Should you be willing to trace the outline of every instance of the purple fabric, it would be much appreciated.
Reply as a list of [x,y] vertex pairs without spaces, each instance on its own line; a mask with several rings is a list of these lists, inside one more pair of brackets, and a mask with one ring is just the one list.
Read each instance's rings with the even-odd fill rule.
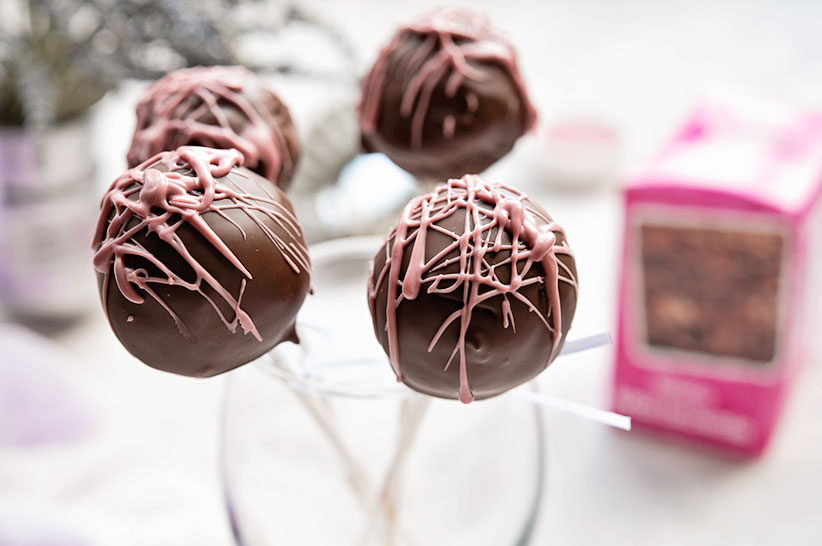
[[0,546],[92,546],[92,543],[78,536],[77,532],[65,525],[58,523],[44,514],[7,507],[0,505]]
[[8,446],[34,446],[46,443],[75,441],[85,438],[93,431],[95,422],[94,413],[89,402],[80,393],[69,377],[71,363],[63,356],[55,343],[25,328],[8,324],[0,324],[0,448]]

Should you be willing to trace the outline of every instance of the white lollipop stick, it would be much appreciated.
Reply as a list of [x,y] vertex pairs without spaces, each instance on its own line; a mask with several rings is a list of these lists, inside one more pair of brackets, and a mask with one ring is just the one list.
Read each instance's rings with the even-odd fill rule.
[[611,344],[612,339],[608,331],[580,338],[566,341],[559,355],[567,355]]
[[[631,418],[628,416],[555,397],[544,393],[519,389],[510,391],[511,395],[530,402],[591,420],[603,424],[627,431],[631,431]],[[580,338],[566,341],[560,353],[563,356],[611,344],[611,335],[607,331]]]
[[617,413],[569,401],[543,393],[537,392],[531,392],[518,389],[509,392],[511,395],[529,402],[562,411],[600,423],[627,431],[631,431],[631,418]]
[[[631,430],[631,418],[617,413],[562,399],[543,393],[516,389],[508,392],[511,395],[530,402],[591,420],[609,426],[625,430]],[[611,334],[606,331],[583,337],[566,341],[559,355],[564,356],[611,344]],[[320,383],[313,386],[305,385],[298,381],[291,381],[292,385],[303,391],[317,395],[322,394],[335,394],[348,397],[361,397],[354,393],[347,393],[343,390],[331,388],[324,389]],[[353,358],[352,362],[361,364],[365,363],[377,365],[385,365],[384,356],[375,357],[363,354],[362,358]],[[409,390],[394,390],[395,385],[391,384],[391,389],[380,394],[404,397],[416,397],[421,395]],[[323,329],[308,322],[300,321],[302,326],[314,329],[324,335]],[[346,388],[354,388],[358,385],[346,384]],[[363,384],[367,388],[370,384]]]

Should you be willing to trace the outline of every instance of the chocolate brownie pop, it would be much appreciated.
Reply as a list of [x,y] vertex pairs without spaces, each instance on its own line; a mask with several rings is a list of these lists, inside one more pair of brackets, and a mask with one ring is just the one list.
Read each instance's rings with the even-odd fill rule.
[[288,109],[262,79],[243,66],[214,66],[183,69],[170,73],[147,88],[137,106],[137,126],[127,155],[129,167],[133,167],[162,151],[169,151],[185,144],[226,149],[234,148],[242,152],[245,159],[244,165],[285,189],[290,181],[300,150],[299,140]]
[[310,265],[302,230],[284,193],[266,179],[241,166],[244,157],[236,150],[220,150],[198,147],[182,147],[172,152],[163,152],[119,177],[105,194],[93,243],[94,259],[103,306],[114,333],[130,353],[152,367],[179,374],[200,377],[216,375],[250,362],[284,340],[296,340],[295,319],[310,286]]
[[419,177],[428,177],[439,181],[482,171],[509,152],[518,138],[535,124],[536,112],[528,98],[523,80],[517,66],[516,54],[510,43],[487,23],[484,17],[465,10],[441,9],[399,29],[391,41],[382,51],[363,82],[359,113],[363,146],[367,151],[384,153],[402,168]]
[[563,231],[542,208],[510,185],[487,183],[474,174],[451,180],[431,193],[410,200],[399,221],[374,258],[368,282],[368,297],[376,335],[387,354],[397,378],[413,389],[426,394],[468,402],[495,396],[535,377],[559,354],[576,309],[577,287],[575,262]]

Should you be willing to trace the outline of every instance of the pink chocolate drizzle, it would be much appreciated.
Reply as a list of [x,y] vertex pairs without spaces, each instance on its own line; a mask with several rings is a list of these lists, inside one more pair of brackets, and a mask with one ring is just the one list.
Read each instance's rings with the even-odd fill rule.
[[[184,69],[170,73],[153,84],[146,90],[137,106],[137,126],[128,155],[129,164],[137,163],[162,151],[175,149],[180,145],[196,142],[202,145],[224,149],[237,149],[243,154],[246,167],[256,170],[276,184],[281,185],[278,181],[281,173],[291,171],[293,167],[285,136],[277,121],[260,98],[242,92],[251,82],[263,87],[257,76],[243,66],[214,66]],[[234,131],[222,107],[227,104],[235,107],[249,121],[240,134]],[[217,121],[217,125],[200,121],[208,113]]]
[[[466,337],[474,308],[484,300],[502,296],[503,328],[515,328],[509,298],[516,298],[539,316],[552,337],[551,360],[555,357],[561,338],[561,310],[559,282],[568,283],[576,289],[577,283],[571,270],[557,259],[557,255],[573,255],[567,242],[557,243],[557,234],[564,234],[563,229],[532,206],[528,197],[510,186],[485,182],[476,175],[467,175],[460,179],[452,179],[429,194],[415,198],[405,207],[398,225],[386,240],[386,260],[379,270],[372,262],[369,280],[369,304],[374,314],[377,292],[382,283],[387,281],[386,329],[388,336],[389,358],[398,380],[402,380],[399,358],[397,310],[402,301],[415,299],[423,288],[430,294],[462,293],[463,307],[444,320],[427,348],[432,350],[448,327],[459,320],[459,336],[445,370],[458,355],[460,366],[459,398],[465,404],[474,400],[469,381],[466,356]],[[544,283],[551,309],[545,317],[518,289],[535,283]],[[444,234],[454,240],[429,260],[425,259],[426,237],[431,231]],[[452,232],[437,224],[460,210],[465,210],[464,232]],[[486,255],[509,250],[510,258],[495,265],[488,263]],[[510,266],[510,283],[501,282],[494,269],[504,265]],[[525,278],[534,263],[542,266],[544,276]],[[410,260],[404,276],[400,278],[403,255],[410,245]],[[451,274],[438,272],[455,263],[459,263],[459,272]],[[507,245],[502,242],[503,229],[511,234],[512,243]],[[457,250],[458,257],[447,258]],[[482,285],[488,290],[479,292]]]
[[[528,97],[523,79],[518,69],[516,53],[509,41],[491,27],[484,16],[462,9],[447,8],[437,10],[399,29],[389,44],[383,48],[376,62],[364,81],[359,109],[360,127],[365,134],[376,130],[379,116],[382,90],[384,86],[389,57],[403,42],[407,34],[424,35],[424,40],[407,64],[407,76],[412,74],[402,97],[400,114],[404,117],[412,117],[411,145],[417,148],[422,147],[423,125],[434,89],[442,78],[447,76],[445,87],[445,96],[454,97],[465,79],[484,80],[487,76],[479,63],[490,63],[500,65],[507,70],[518,92],[525,114],[525,131],[531,130],[536,121],[536,111]],[[447,138],[453,137],[455,120],[451,117],[444,120],[443,135]],[[466,96],[468,112],[474,112],[478,109],[477,96]]]
[[[302,240],[301,229],[295,215],[270,194],[266,196],[253,195],[232,187],[221,179],[243,163],[243,155],[235,149],[223,150],[185,146],[174,152],[163,152],[127,172],[115,180],[101,202],[101,213],[92,244],[95,253],[93,261],[95,269],[104,276],[102,291],[104,309],[109,280],[112,273],[119,291],[129,301],[140,305],[145,300],[138,290],[149,295],[167,310],[184,336],[190,339],[194,337],[179,317],[153,289],[151,285],[176,285],[198,293],[209,302],[229,330],[235,333],[238,323],[246,334],[251,333],[258,341],[262,339],[251,317],[242,309],[241,302],[246,283],[252,279],[252,275],[202,217],[212,212],[231,223],[246,237],[244,230],[225,213],[230,209],[239,209],[248,215],[280,252],[294,272],[311,271],[306,246],[296,242]],[[190,253],[175,230],[184,223],[191,225],[223,256],[244,275],[239,294],[235,297],[208,272]],[[161,258],[151,253],[132,238],[141,232],[154,233],[177,252],[195,272],[196,280],[188,282],[164,264]],[[135,268],[125,265],[128,256],[144,259],[161,271],[162,276],[153,276],[143,267]],[[235,312],[230,320],[204,290],[204,282]],[[287,243],[262,221],[263,215],[293,237]]]

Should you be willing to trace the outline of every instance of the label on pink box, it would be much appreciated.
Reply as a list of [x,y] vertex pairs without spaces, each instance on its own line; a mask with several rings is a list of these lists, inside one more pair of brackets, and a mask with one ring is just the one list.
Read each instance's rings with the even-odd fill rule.
[[813,279],[819,279],[818,264],[822,247],[822,117],[811,115],[763,115],[707,105],[698,110],[640,178],[624,190],[625,218],[614,385],[614,409],[631,416],[636,424],[667,431],[747,455],[761,454],[770,439],[796,368],[809,357],[811,314],[817,309]]

